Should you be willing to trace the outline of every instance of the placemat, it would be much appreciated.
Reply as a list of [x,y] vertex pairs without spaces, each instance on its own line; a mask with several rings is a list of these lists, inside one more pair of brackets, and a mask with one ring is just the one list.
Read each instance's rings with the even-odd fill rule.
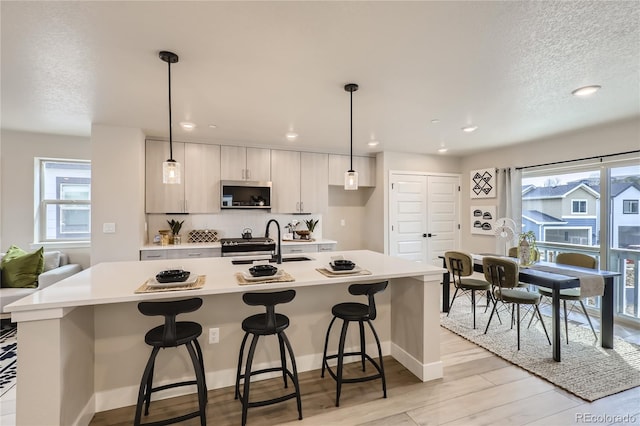
[[145,293],[164,292],[171,291],[190,290],[202,288],[205,285],[206,275],[199,275],[197,280],[193,283],[187,284],[180,286],[161,287],[153,286],[149,286],[149,282],[153,279],[151,278],[149,279],[137,289],[136,289],[134,293]]
[[237,272],[235,275],[238,284],[243,285],[262,284],[280,282],[290,282],[296,280],[290,274],[283,270],[282,276],[276,278],[270,277],[266,277],[261,280],[252,280],[250,281],[246,280],[241,272]]
[[373,274],[370,271],[363,269],[361,271],[353,273],[348,274],[346,273],[335,273],[331,271],[326,268],[316,268],[316,270],[327,277],[332,277],[330,278],[339,277],[349,277],[363,275],[369,275]]

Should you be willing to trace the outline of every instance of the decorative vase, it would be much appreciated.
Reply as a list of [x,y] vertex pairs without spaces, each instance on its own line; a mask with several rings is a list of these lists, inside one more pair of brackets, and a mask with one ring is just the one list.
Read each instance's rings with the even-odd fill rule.
[[537,259],[536,252],[537,254],[535,236],[532,231],[525,232],[527,233],[520,234],[518,248],[518,254],[519,264],[522,266],[529,266],[533,264]]
[[181,235],[177,234],[173,234],[172,237],[173,237],[173,241],[172,244],[176,245],[180,245],[181,243]]

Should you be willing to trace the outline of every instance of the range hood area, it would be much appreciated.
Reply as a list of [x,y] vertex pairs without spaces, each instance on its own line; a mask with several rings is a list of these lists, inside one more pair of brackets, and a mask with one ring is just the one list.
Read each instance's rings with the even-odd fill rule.
[[221,182],[221,209],[271,209],[271,196],[272,182],[250,181],[235,181],[227,180]]

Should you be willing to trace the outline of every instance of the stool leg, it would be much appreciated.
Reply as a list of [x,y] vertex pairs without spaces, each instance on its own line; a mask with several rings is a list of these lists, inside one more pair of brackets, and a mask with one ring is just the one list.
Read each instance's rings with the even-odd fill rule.
[[147,379],[147,384],[145,392],[145,407],[144,414],[146,417],[149,413],[149,410],[151,395],[153,387],[153,379],[154,375],[155,363],[151,366],[151,369]]
[[292,348],[288,339],[284,331],[280,333],[279,332],[278,336],[286,345],[288,351],[292,366],[293,374],[293,381],[296,392],[297,406],[299,414],[299,420],[302,420],[301,395],[300,391],[297,371],[297,367],[294,354]]
[[321,376],[323,379],[325,371],[325,366],[327,366],[328,368],[327,361],[327,350],[330,332],[333,325],[336,319],[335,315],[330,323],[327,330],[324,347],[322,365]]
[[383,390],[383,398],[387,398],[386,382],[386,378],[384,370],[383,358],[380,341],[378,336],[370,320],[367,320],[376,341],[379,357],[379,364]]
[[246,425],[249,400],[249,389],[251,372],[252,362],[254,356],[255,350],[259,337],[259,335],[253,334],[249,350],[245,367],[244,375],[243,394],[241,399],[242,405],[242,426]]
[[192,361],[193,366],[196,377],[196,381],[198,393],[199,409],[199,415],[201,423],[201,426],[206,426],[206,417],[205,413],[206,403],[206,388],[204,384],[204,377],[202,365],[201,361],[198,357],[195,350],[192,342],[188,342],[185,345]]
[[341,391],[343,371],[343,367],[344,361],[343,359],[344,355],[344,347],[349,321],[343,320],[343,324],[341,332],[339,345],[338,356],[337,377],[336,384],[337,382],[336,399],[336,407],[339,407],[339,402]]
[[203,380],[206,398],[207,402],[208,400],[208,388],[206,384],[206,373],[204,367],[203,357],[201,347],[197,339],[195,339],[193,343],[194,343],[197,353],[201,370],[203,375]]
[[286,358],[284,349],[284,343],[280,333],[277,334],[277,335],[279,342],[281,361],[282,372],[284,384],[284,388],[288,388],[287,378],[287,374],[286,373],[287,369]]
[[235,391],[235,395],[234,399],[238,399],[240,394],[239,393],[239,387],[241,372],[241,367],[243,359],[243,355],[245,346],[249,333],[245,333],[244,338],[243,338],[239,352],[239,356],[237,370],[236,382]]
[[366,358],[365,357],[366,350],[365,341],[365,337],[363,321],[359,321],[360,343],[361,353],[361,357],[362,371],[364,372],[366,371],[365,362]]
[[[141,419],[142,410],[142,406],[146,398],[146,392],[149,380],[149,375],[151,374],[159,348],[154,346],[146,366],[141,380],[140,385],[136,407],[136,411],[134,421],[134,425],[140,425]],[[147,392],[151,393],[150,388]]]

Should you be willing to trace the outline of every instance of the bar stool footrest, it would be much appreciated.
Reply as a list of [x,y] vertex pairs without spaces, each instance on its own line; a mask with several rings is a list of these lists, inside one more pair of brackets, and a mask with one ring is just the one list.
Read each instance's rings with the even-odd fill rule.
[[[372,357],[365,353],[364,355],[366,360],[370,362],[375,368],[378,372],[378,374],[368,376],[353,378],[342,378],[342,383],[353,383],[364,382],[378,379],[382,378],[382,371],[380,367],[376,361]],[[330,359],[338,358],[338,353],[333,355],[327,355],[324,361],[325,367],[332,378],[337,381],[338,380],[337,376],[329,365],[327,361]],[[362,352],[350,352],[343,354],[343,358],[347,356],[357,356],[362,357]]]
[[185,421],[193,418],[200,417],[200,411],[194,412],[175,417],[168,419],[164,419],[159,421],[146,423],[140,423],[140,426],[163,426],[177,423]]

